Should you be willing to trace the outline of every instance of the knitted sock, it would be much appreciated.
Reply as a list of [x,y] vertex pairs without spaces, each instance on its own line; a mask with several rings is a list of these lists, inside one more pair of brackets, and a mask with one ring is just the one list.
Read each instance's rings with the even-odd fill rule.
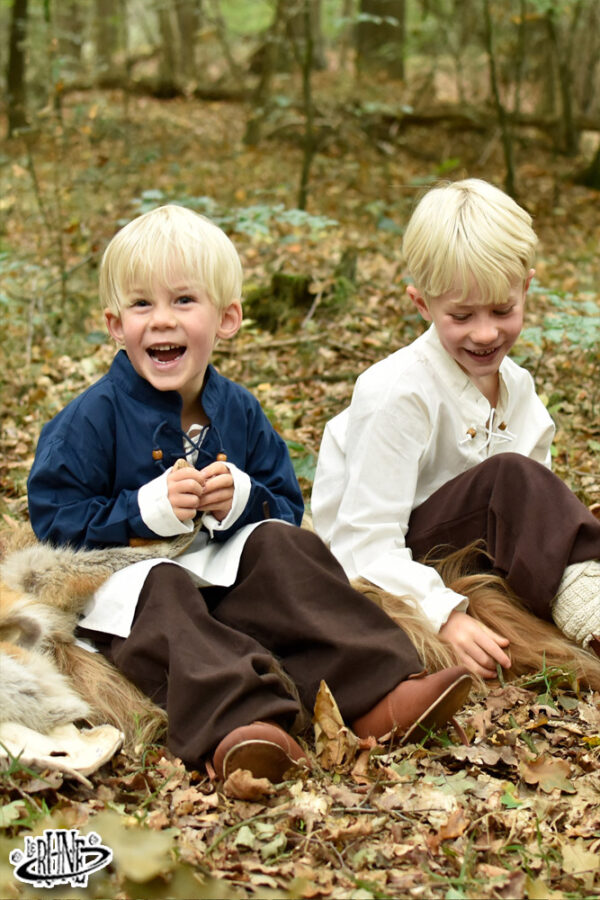
[[600,561],[592,560],[571,565],[566,568],[552,607],[552,616],[559,629],[569,638],[585,648],[594,637],[600,635]]

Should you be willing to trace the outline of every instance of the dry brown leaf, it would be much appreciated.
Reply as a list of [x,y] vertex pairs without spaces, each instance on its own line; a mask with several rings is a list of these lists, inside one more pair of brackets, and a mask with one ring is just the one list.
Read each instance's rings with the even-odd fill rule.
[[320,765],[325,771],[340,770],[346,768],[353,762],[359,747],[359,739],[344,723],[332,693],[324,681],[321,681],[315,702],[313,720],[315,739],[315,754]]
[[242,769],[235,769],[224,783],[224,792],[228,797],[241,800],[255,800],[269,796],[276,792],[272,783],[266,778],[255,778],[250,771]]
[[566,793],[576,793],[576,789],[568,779],[571,772],[571,766],[566,760],[541,756],[533,760],[522,760],[519,766],[520,775],[527,784],[537,784],[544,792],[549,793],[556,789]]
[[478,744],[470,747],[459,746],[451,748],[451,755],[457,759],[465,759],[474,764],[480,765],[485,767],[489,766],[493,767],[501,763],[508,766],[517,766],[518,760],[512,748],[504,746],[497,749],[486,744]]

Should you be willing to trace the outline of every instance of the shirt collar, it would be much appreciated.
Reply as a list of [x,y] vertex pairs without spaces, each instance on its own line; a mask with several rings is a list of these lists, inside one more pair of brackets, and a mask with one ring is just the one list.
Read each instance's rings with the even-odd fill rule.
[[109,378],[117,384],[123,391],[155,409],[166,413],[176,411],[180,417],[182,405],[181,395],[175,391],[160,391],[155,388],[145,379],[136,372],[124,350],[120,350],[115,357],[109,372]]
[[[460,396],[465,395],[476,401],[483,401],[489,405],[488,401],[458,364],[443,347],[434,323],[433,322],[421,338],[423,351],[426,358],[436,366],[436,370],[440,372],[452,389]],[[507,362],[505,357],[499,368],[499,398],[497,411],[505,410],[508,399],[508,392],[504,372]]]
[[[160,391],[155,388],[135,371],[125,351],[121,349],[115,357],[109,372],[109,378],[128,394],[156,409],[160,412],[169,413],[176,412],[180,418],[182,405],[181,395],[176,391]],[[202,391],[202,404],[208,418],[212,421],[222,402],[224,377],[209,363]]]

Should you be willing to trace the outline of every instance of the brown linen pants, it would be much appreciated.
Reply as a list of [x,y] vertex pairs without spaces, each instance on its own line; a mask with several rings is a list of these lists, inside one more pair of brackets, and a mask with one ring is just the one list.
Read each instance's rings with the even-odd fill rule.
[[503,453],[490,458],[448,482],[412,513],[406,539],[415,559],[421,559],[434,548],[461,549],[479,538],[485,541],[496,571],[505,577],[509,585],[530,611],[542,619],[551,620],[551,605],[566,567],[570,564],[600,558],[600,522],[562,481],[546,467],[518,453]]
[[405,633],[370,600],[352,589],[340,566],[317,535],[305,530],[271,522],[260,525],[250,536],[242,554],[237,580],[231,588],[203,588],[200,592],[182,567],[163,562],[151,570],[142,589],[130,635],[126,638],[112,637],[97,646],[125,676],[168,712],[168,747],[187,763],[195,764],[233,729],[259,719],[271,719],[289,728],[300,708],[272,667],[274,655],[294,682],[303,704],[311,713],[321,679],[329,686],[347,723],[366,712],[391,689],[412,674],[422,670],[422,663]]

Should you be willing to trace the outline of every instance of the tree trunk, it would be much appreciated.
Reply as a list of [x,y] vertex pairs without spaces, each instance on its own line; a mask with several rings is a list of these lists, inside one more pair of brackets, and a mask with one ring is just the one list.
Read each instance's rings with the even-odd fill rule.
[[77,76],[80,72],[82,44],[82,38],[84,31],[84,26],[81,3],[76,0],[63,0],[54,5],[53,13],[54,23],[58,41],[58,56],[61,62],[61,75]]
[[[571,46],[563,49],[560,42],[556,25],[554,8],[550,8],[546,16],[546,22],[552,48],[557,62],[562,116],[561,120],[562,140],[562,149],[567,155],[572,156],[577,155],[579,143],[579,134],[575,125],[572,100],[572,77],[570,60],[571,54]],[[575,17],[579,14],[581,7],[578,3],[575,10]]]
[[274,17],[268,29],[262,44],[254,55],[251,68],[259,73],[259,79],[253,94],[252,105],[252,113],[247,123],[243,141],[246,145],[253,146],[259,143],[261,135],[262,126],[268,113],[270,88],[274,75],[278,68],[278,62],[282,54],[283,34],[285,30],[285,17],[287,0],[277,0]]
[[354,0],[342,0],[342,11],[341,16],[344,24],[339,43],[339,65],[341,70],[345,71],[348,54],[352,48],[353,44],[353,29],[351,23],[353,12]]
[[484,34],[489,66],[490,84],[500,128],[506,168],[505,179],[505,189],[510,196],[515,197],[515,183],[512,138],[505,109],[501,99],[497,74],[497,67],[493,41],[492,22],[489,4],[489,0],[483,0]]
[[288,11],[286,26],[286,34],[296,47],[301,47],[300,54],[296,54],[301,67],[304,65],[305,55],[305,42],[309,41],[311,45],[311,68],[322,70],[326,68],[326,64],[323,35],[321,26],[322,12],[321,0],[309,0],[307,15],[304,0],[287,0]]
[[309,174],[315,152],[314,119],[314,114],[311,85],[311,78],[313,66],[313,51],[310,0],[304,0],[304,55],[302,69],[303,97],[303,103],[305,119],[304,149],[297,208],[305,210],[307,206]]
[[8,137],[14,136],[15,131],[27,125],[26,104],[25,61],[25,53],[24,44],[26,36],[28,8],[27,0],[13,0],[9,45],[9,56],[7,70],[7,99]]
[[114,60],[119,44],[119,11],[116,0],[95,0],[95,35],[96,61],[99,85],[111,86],[115,85]]
[[157,0],[156,9],[161,39],[161,53],[158,77],[157,96],[166,99],[177,95],[179,91],[177,86],[178,76],[176,37],[174,26],[174,7],[165,0]]
[[184,78],[193,80],[196,76],[196,62],[195,58],[197,34],[201,23],[202,5],[201,0],[176,0],[175,9],[179,40],[180,51],[179,55],[180,71]]
[[244,78],[244,74],[241,69],[236,60],[230,46],[230,41],[228,37],[226,24],[220,8],[219,0],[209,0],[211,12],[206,14],[207,20],[212,24],[215,29],[217,37],[231,74],[236,82],[241,85]]
[[[290,71],[292,67],[292,55],[300,68],[303,64],[303,47],[306,26],[303,8],[304,0],[276,0],[274,17],[266,33],[264,42],[258,47],[251,59],[251,70],[261,76],[265,68],[273,67],[273,71]],[[310,0],[310,29],[313,52],[313,68],[325,68],[326,63],[321,23],[321,0]]]
[[599,146],[591,163],[576,179],[576,183],[581,184],[589,188],[600,191],[600,146]]
[[520,113],[521,105],[521,93],[526,55],[526,0],[520,0],[519,5],[519,15],[518,34],[517,53],[514,61],[515,77],[515,89],[513,107],[513,112],[516,116]]
[[585,9],[586,14],[580,28],[581,39],[578,52],[573,64],[573,79],[577,101],[577,107],[581,113],[586,114],[592,111],[597,94],[598,77],[597,73],[600,66],[600,6],[597,2],[593,2]]
[[362,71],[370,69],[384,71],[392,78],[404,79],[405,74],[404,63],[405,21],[405,0],[360,0],[360,11],[355,33],[357,60],[357,70]]

